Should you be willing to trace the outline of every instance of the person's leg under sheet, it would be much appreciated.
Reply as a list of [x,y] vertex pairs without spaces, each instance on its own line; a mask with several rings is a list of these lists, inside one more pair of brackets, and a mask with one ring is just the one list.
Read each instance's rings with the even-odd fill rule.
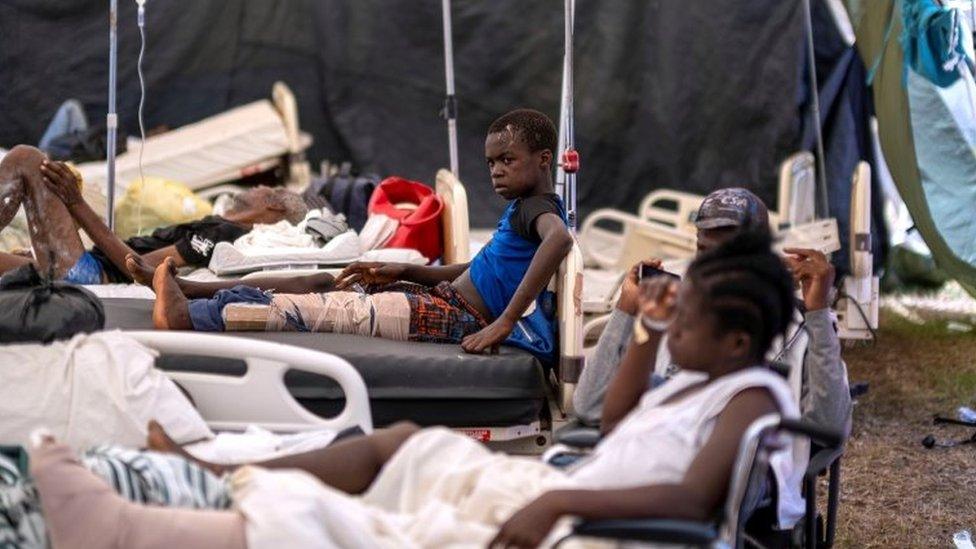
[[244,519],[240,512],[197,510],[143,506],[126,501],[81,464],[66,445],[46,441],[33,451],[31,457],[31,470],[40,496],[52,546],[62,548],[105,548],[124,547],[137,549],[170,546],[185,549],[242,549],[246,547]]

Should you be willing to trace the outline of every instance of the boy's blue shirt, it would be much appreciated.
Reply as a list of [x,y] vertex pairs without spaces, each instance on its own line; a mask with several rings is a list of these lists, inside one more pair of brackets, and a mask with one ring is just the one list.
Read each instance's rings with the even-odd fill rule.
[[[492,239],[471,262],[469,275],[476,289],[493,317],[498,318],[508,305],[522,280],[540,244],[524,238],[513,227],[511,221],[521,199],[516,199],[506,208],[497,225],[497,229]],[[505,343],[528,351],[547,363],[553,362],[556,354],[556,308],[555,297],[551,291],[543,290],[537,298],[534,310],[520,319]],[[556,201],[562,221],[568,226],[565,208],[561,199],[557,197]]]

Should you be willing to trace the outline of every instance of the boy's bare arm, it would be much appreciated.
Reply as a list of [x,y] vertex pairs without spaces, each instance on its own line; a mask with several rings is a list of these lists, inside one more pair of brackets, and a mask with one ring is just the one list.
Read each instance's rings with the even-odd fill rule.
[[401,281],[411,282],[432,287],[443,281],[453,281],[468,269],[469,263],[444,266],[437,266],[415,265],[404,263],[355,262],[344,269],[336,279],[335,288],[341,290],[347,289],[355,284],[388,284]]
[[453,281],[463,274],[468,268],[470,263],[441,266],[415,265],[409,265],[406,270],[404,278],[405,280],[428,286],[435,286],[439,283],[445,281]]
[[495,348],[508,337],[516,323],[546,286],[572,248],[573,240],[561,218],[551,212],[539,216],[535,221],[535,228],[541,238],[541,242],[524,276],[507,307],[494,322],[482,330],[465,338],[462,342],[462,348],[468,352],[478,353]]
[[701,521],[709,519],[723,502],[727,492],[740,441],[750,424],[763,415],[776,412],[774,400],[765,388],[750,388],[734,396],[718,418],[714,430],[691,464],[680,483],[642,486],[633,488],[605,490],[559,490],[547,492],[514,514],[501,528],[490,546],[514,547],[535,547],[542,542],[557,520],[563,516],[573,516],[591,520],[637,518],[671,518]]

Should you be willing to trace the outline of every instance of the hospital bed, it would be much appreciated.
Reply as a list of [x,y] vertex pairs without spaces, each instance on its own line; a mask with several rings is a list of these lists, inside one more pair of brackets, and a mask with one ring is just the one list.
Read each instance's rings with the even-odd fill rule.
[[[625,269],[647,256],[647,250],[652,250],[654,256],[665,258],[676,257],[689,257],[695,254],[695,239],[697,231],[693,221],[705,196],[669,189],[658,189],[648,194],[641,202],[635,215],[608,208],[596,210],[584,221],[579,234],[587,266],[597,266],[604,269]],[[769,212],[771,226],[778,230],[815,221],[814,203],[814,157],[809,152],[799,152],[789,157],[781,163],[777,191],[777,208]],[[620,231],[611,231],[606,225],[622,227]]]
[[[253,102],[162,134],[146,138],[142,152],[142,174],[181,182],[196,191],[271,170],[283,165],[287,171],[289,184],[298,187],[308,186],[311,176],[310,166],[303,156],[312,138],[299,130],[297,105],[294,95],[284,83],[278,82],[273,86],[271,99]],[[77,165],[88,190],[84,196],[96,212],[105,212],[107,168],[105,162],[89,162]],[[140,147],[136,144],[117,157],[117,183],[121,196],[130,182],[140,178]]]
[[[677,260],[689,260],[696,252],[696,228],[693,221],[704,196],[668,189],[659,189],[648,194],[640,203],[636,215],[609,208],[596,210],[584,220],[579,236],[587,268],[585,272],[587,290],[583,304],[585,313],[596,314],[607,313],[612,309],[614,297],[625,272],[640,260],[650,257]],[[769,212],[771,226],[778,232],[788,231],[797,236],[816,230],[817,238],[831,231],[836,235],[836,227],[816,223],[813,207],[815,186],[813,156],[806,151],[789,156],[781,165],[779,177],[777,209]]]
[[[338,355],[351,364],[367,383],[375,425],[382,426],[407,418],[421,425],[447,425],[506,451],[537,454],[549,444],[554,429],[570,415],[573,389],[582,369],[582,255],[575,245],[551,284],[557,295],[559,326],[559,357],[555,364],[545,365],[525,351],[504,346],[498,355],[472,355],[464,353],[458,345],[408,343],[344,334],[280,332],[248,332],[246,339],[291,345]],[[344,401],[342,390],[326,378],[307,372],[289,372],[285,377],[286,387],[299,403],[314,414],[327,417],[340,410]],[[463,186],[448,171],[438,173],[438,186],[446,203],[444,224],[453,236],[445,248],[455,250],[453,261],[460,261],[467,247],[467,207],[459,207],[464,196]],[[150,330],[152,301],[135,298],[103,298],[107,329]],[[178,356],[159,363],[164,369],[206,370],[210,361]],[[234,368],[242,368],[239,360]]]

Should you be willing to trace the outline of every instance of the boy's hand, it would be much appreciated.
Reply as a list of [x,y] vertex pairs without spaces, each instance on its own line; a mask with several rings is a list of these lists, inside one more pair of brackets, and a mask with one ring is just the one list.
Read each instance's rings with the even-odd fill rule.
[[340,290],[346,289],[356,283],[378,285],[389,284],[401,280],[407,268],[406,264],[370,262],[354,262],[345,268],[336,279],[335,289]]
[[677,295],[680,283],[671,277],[662,275],[650,279],[641,281],[639,288],[638,303],[637,309],[641,315],[650,320],[663,322],[668,321],[673,317],[677,299]]
[[795,281],[800,284],[805,307],[808,312],[828,308],[830,290],[834,283],[835,275],[835,269],[823,253],[811,249],[790,248],[783,250],[787,255],[785,260],[793,275]]
[[40,169],[42,176],[48,189],[52,192],[68,207],[82,202],[83,200],[79,183],[73,172],[62,162],[58,162],[46,160],[41,163]]
[[499,345],[509,336],[514,328],[515,323],[509,320],[504,317],[500,317],[477,333],[466,336],[461,342],[461,346],[464,351],[469,353],[480,354],[487,350],[494,354],[498,352]]
[[661,270],[662,263],[660,259],[648,259],[637,264],[632,267],[622,282],[620,294],[616,307],[623,312],[631,316],[636,316],[638,312],[639,278],[639,272],[642,265],[648,265]]
[[551,491],[540,496],[529,504],[513,514],[500,528],[497,534],[488,545],[489,549],[514,547],[521,548],[536,548],[543,542],[561,515]]

